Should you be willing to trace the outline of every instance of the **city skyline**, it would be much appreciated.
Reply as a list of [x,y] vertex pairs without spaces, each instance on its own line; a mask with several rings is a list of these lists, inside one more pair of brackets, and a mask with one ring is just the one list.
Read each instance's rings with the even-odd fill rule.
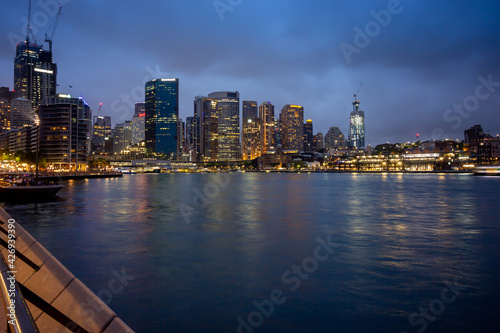
[[[275,1],[271,3],[245,1],[220,15],[211,2],[181,3],[152,3],[133,10],[111,4],[81,3],[60,0],[63,5],[63,14],[54,38],[54,61],[58,66],[58,92],[70,92],[74,96],[82,95],[89,103],[94,112],[103,101],[102,115],[111,116],[114,124],[131,119],[135,110],[121,98],[128,95],[131,102],[143,102],[143,81],[163,77],[179,77],[183,83],[179,98],[179,116],[183,119],[192,115],[192,98],[208,91],[240,91],[240,100],[271,101],[279,111],[286,103],[304,106],[305,117],[313,119],[316,132],[326,133],[331,126],[338,126],[344,134],[349,132],[349,117],[352,94],[364,83],[358,95],[366,112],[366,145],[413,140],[418,132],[421,139],[461,138],[463,130],[477,123],[489,124],[484,131],[497,135],[500,120],[495,119],[500,99],[498,88],[500,79],[494,58],[500,43],[492,37],[500,24],[493,18],[499,4],[487,2],[480,5],[462,2],[442,3],[400,1],[398,6],[392,7],[396,2],[386,1],[331,4],[322,2],[308,3]],[[0,86],[13,87],[14,35],[23,36],[23,17],[27,17],[27,1],[1,4],[11,15],[0,23],[3,34],[0,55]],[[55,9],[45,9],[33,2],[33,31],[39,43],[55,17]],[[163,36],[161,29],[148,35],[153,19],[161,15],[168,17],[168,27],[177,25],[176,35]],[[160,39],[172,47],[150,46],[146,42],[153,38]],[[417,18],[436,11],[440,13],[440,20],[422,20]],[[82,16],[83,10],[97,13],[89,26]],[[116,9],[119,18],[105,16],[108,7]],[[270,22],[266,29],[260,28],[258,23],[266,19]],[[371,32],[367,36],[365,28],[378,27],[379,33]],[[454,23],[452,29],[444,29],[444,23]],[[109,32],[112,23],[124,30],[111,29],[114,33]],[[125,28],[120,22],[133,21]],[[295,23],[298,16],[303,17],[302,23]],[[223,42],[235,38],[234,44]]]

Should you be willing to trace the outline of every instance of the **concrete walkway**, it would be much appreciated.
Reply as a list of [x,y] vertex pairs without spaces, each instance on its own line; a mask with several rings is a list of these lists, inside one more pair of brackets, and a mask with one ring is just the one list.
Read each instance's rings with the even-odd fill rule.
[[[98,297],[87,287],[61,264],[57,259],[16,222],[15,226],[16,232],[16,256],[15,267],[17,271],[16,278],[32,316],[40,332],[45,333],[74,332],[105,333],[134,333],[131,329]],[[7,243],[8,239],[7,222],[11,217],[0,206],[0,249],[4,257],[8,259]],[[0,310],[0,333],[6,332],[7,323],[5,309],[6,303],[2,296]]]

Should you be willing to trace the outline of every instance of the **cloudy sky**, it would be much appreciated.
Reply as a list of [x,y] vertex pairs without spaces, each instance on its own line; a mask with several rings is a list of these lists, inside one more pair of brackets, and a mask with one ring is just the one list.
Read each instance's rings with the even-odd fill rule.
[[[482,124],[485,131],[493,135],[500,133],[500,38],[499,1],[423,0],[337,0],[150,0],[146,1],[114,0],[33,0],[32,28],[40,44],[55,15],[57,1],[64,6],[54,38],[54,59],[59,67],[59,92],[67,93],[71,84],[71,94],[84,97],[96,113],[100,101],[104,104],[100,115],[110,115],[114,123],[129,119],[134,110],[129,106],[144,99],[144,82],[154,77],[176,77],[180,79],[180,116],[184,118],[193,114],[193,97],[221,90],[238,90],[242,100],[272,101],[278,113],[285,104],[304,105],[305,117],[313,120],[315,132],[326,132],[330,126],[338,126],[347,135],[353,93],[363,84],[358,95],[366,115],[366,144],[413,140],[418,132],[421,139],[463,138],[463,130],[475,124]],[[2,0],[0,7],[0,86],[13,87],[13,61],[16,42],[25,36],[28,0]]]

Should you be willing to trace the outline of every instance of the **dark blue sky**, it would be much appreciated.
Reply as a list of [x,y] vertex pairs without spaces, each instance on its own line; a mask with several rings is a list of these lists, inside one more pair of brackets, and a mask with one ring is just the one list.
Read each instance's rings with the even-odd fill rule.
[[[126,104],[144,100],[144,81],[153,77],[176,77],[180,79],[180,114],[183,119],[193,113],[193,97],[220,90],[238,90],[242,100],[272,101],[278,114],[284,104],[304,105],[305,117],[313,120],[315,132],[326,132],[330,126],[338,126],[347,135],[353,93],[363,83],[359,96],[362,109],[366,111],[367,144],[413,140],[417,131],[422,139],[449,137],[463,139],[463,130],[475,124],[480,124],[493,135],[500,133],[500,74],[499,1],[415,0],[348,1],[252,0],[153,0],[140,2],[127,0],[33,0],[33,29],[40,43],[53,20],[52,5],[44,10],[41,4],[63,3],[63,12],[54,39],[54,58],[59,67],[59,92],[67,92],[70,84],[72,95],[82,95],[96,113],[100,101],[104,104],[100,115],[110,115],[115,123],[131,118],[133,110]],[[13,60],[15,53],[11,40],[25,36],[23,21],[27,16],[28,0],[3,0],[0,5],[0,86],[13,87]]]

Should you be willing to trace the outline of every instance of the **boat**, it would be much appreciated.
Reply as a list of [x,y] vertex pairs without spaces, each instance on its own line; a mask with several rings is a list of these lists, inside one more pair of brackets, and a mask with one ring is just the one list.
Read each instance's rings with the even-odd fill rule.
[[43,185],[25,186],[21,186],[12,185],[8,186],[0,186],[0,197],[10,199],[8,200],[23,199],[42,199],[55,197],[60,190],[66,186],[62,185]]
[[473,169],[472,170],[472,171],[474,175],[483,176],[500,176],[500,165],[496,165],[494,166],[478,166]]

